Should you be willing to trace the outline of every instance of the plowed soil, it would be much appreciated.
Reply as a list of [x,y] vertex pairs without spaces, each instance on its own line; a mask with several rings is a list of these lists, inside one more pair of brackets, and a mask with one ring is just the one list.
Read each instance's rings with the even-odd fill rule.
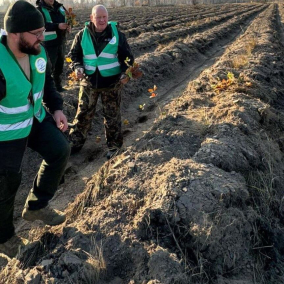
[[[284,61],[283,36],[284,8],[282,4],[253,4],[240,4],[126,8],[109,9],[110,19],[119,22],[120,29],[127,35],[130,45],[143,73],[143,77],[129,82],[124,86],[122,112],[125,143],[119,155],[107,162],[102,113],[99,105],[88,139],[81,152],[70,157],[63,183],[50,205],[66,212],[68,217],[65,224],[51,228],[39,222],[29,223],[20,218],[23,205],[41,160],[37,154],[28,150],[23,165],[23,181],[18,193],[15,208],[15,221],[18,234],[30,239],[31,244],[24,249],[17,258],[10,260],[0,273],[0,283],[31,283],[168,284],[210,283],[227,284],[284,283],[284,243],[283,239],[284,217],[283,197],[284,171]],[[68,119],[71,123],[76,113],[78,87],[70,87],[63,95]],[[68,41],[69,48],[75,34],[88,19],[89,11],[76,10],[78,26],[74,27]],[[158,87],[152,99],[148,89]],[[66,62],[66,85],[70,71]]]

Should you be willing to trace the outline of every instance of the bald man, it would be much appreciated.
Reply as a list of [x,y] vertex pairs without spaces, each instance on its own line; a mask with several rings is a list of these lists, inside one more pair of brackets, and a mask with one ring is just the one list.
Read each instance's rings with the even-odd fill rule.
[[134,59],[131,51],[124,34],[118,30],[116,22],[108,22],[108,10],[102,5],[97,5],[93,7],[90,17],[90,22],[85,23],[85,27],[75,36],[69,55],[72,60],[71,66],[79,79],[87,75],[90,84],[80,87],[78,108],[76,116],[73,122],[74,127],[70,132],[72,153],[78,152],[83,146],[87,138],[87,134],[91,128],[92,123],[98,98],[100,96],[102,101],[106,139],[108,148],[107,157],[109,159],[117,153],[123,144],[123,138],[121,130],[121,116],[120,112],[121,96],[120,91],[115,87],[128,67],[125,61],[128,57],[128,63],[133,65]]

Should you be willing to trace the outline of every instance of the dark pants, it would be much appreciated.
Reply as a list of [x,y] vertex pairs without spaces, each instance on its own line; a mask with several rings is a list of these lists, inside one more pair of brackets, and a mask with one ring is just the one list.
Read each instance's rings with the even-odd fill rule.
[[63,69],[65,57],[65,53],[66,47],[65,42],[60,45],[50,46],[45,46],[47,52],[51,62],[52,66],[52,71],[53,77],[55,84],[56,87],[60,87],[61,85],[62,80],[61,76],[63,72]]
[[101,98],[104,118],[105,132],[107,143],[108,148],[121,147],[123,143],[123,138],[121,128],[121,115],[120,111],[121,97],[120,91],[115,89],[105,90],[94,89],[87,87],[81,86],[79,94],[79,100],[77,112],[73,124],[76,126],[70,132],[70,138],[75,146],[83,145],[86,139],[88,131],[90,131],[99,95]]
[[37,210],[46,207],[50,199],[54,196],[64,172],[70,153],[70,149],[69,144],[65,137],[56,126],[52,117],[48,113],[47,116],[41,124],[35,118],[31,132],[28,138],[15,140],[4,142],[0,142],[0,243],[4,243],[14,235],[13,214],[15,197],[19,186],[21,182],[22,161],[26,146],[37,152],[42,156],[43,160],[39,170],[34,180],[33,186],[26,200],[26,206],[31,210]]

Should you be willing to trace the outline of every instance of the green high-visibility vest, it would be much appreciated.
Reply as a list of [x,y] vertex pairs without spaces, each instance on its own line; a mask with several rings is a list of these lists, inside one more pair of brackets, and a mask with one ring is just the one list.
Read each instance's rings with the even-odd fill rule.
[[[111,22],[107,23],[110,24],[112,29],[112,37],[111,41],[107,44],[101,53],[97,57],[91,37],[87,27],[85,27],[82,38],[81,44],[83,51],[83,61],[85,72],[88,76],[95,72],[97,67],[102,76],[105,77],[113,76],[121,73],[120,64],[117,57],[118,45],[119,38],[118,31],[116,27],[117,22]],[[88,21],[87,23],[84,25],[88,25]]]
[[[34,117],[40,122],[45,118],[46,112],[42,104],[43,92],[45,80],[45,73],[47,61],[45,50],[42,47],[39,55],[29,55],[31,71],[31,76],[29,81],[18,64],[2,43],[0,37],[0,68],[6,80],[6,95],[0,102],[0,141],[8,141],[27,137],[30,133]],[[32,103],[29,97],[30,94],[32,97]]]
[[[57,37],[56,31],[45,31],[44,36],[44,41],[47,41],[56,39]],[[46,20],[47,23],[52,23],[52,20],[49,12],[47,8],[42,7],[42,11]],[[64,9],[62,5],[59,9],[60,13],[65,17],[65,23],[66,21],[66,14]]]

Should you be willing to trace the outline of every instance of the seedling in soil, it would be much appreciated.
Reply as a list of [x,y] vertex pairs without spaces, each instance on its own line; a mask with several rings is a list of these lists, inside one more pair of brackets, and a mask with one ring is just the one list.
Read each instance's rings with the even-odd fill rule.
[[139,110],[142,111],[144,110],[145,104],[145,103],[141,105],[139,105]]
[[150,89],[148,89],[148,91],[151,95],[150,94],[150,98],[153,98],[157,96],[157,91],[156,93],[157,87],[155,84],[154,87]]
[[129,121],[126,119],[124,119],[123,122],[124,125],[129,125]]
[[101,141],[101,137],[100,136],[96,136],[95,141],[96,143],[100,143]]
[[74,71],[68,75],[69,80],[68,81],[68,86],[73,87],[77,85],[78,85],[79,81],[79,80],[76,76],[75,71]]
[[[154,87],[149,89],[148,90],[149,93],[151,94],[149,98],[152,99],[157,97],[158,93],[156,92],[157,88],[157,87],[155,84]],[[155,104],[159,109],[161,114],[164,115],[167,113],[165,111],[164,113],[157,102],[157,100],[155,100]]]
[[215,90],[215,92],[219,94],[221,90],[222,91],[227,90],[231,85],[235,83],[235,78],[233,73],[232,72],[228,72],[227,75],[227,79],[220,80],[219,77],[217,84],[214,84],[210,86]]

